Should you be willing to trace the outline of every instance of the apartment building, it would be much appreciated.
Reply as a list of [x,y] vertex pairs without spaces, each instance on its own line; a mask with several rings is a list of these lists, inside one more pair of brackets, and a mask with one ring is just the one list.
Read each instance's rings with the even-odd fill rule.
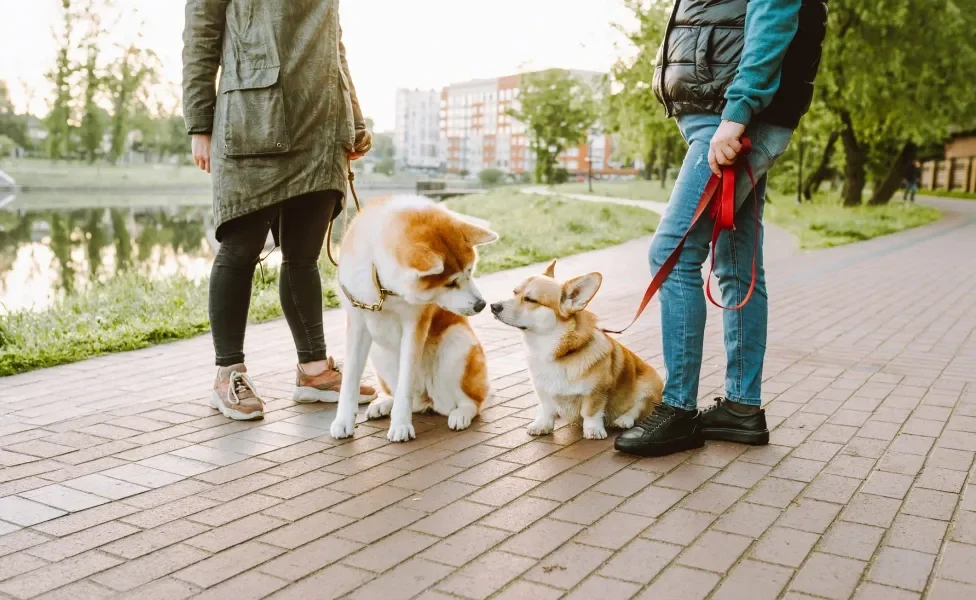
[[[532,173],[536,160],[530,149],[525,125],[508,116],[509,109],[517,109],[523,74],[476,80],[448,85],[440,93],[440,134],[443,164],[448,172],[477,173],[484,169],[493,168],[516,174]],[[592,166],[593,175],[633,174],[638,171],[613,162],[613,139],[595,128],[586,140],[564,152],[559,158],[559,164],[576,177],[585,175]],[[603,73],[573,70],[571,74],[595,88],[601,84]]]
[[398,170],[439,170],[442,166],[442,154],[440,150],[440,118],[441,102],[440,95],[436,90],[398,89],[396,96],[396,107],[394,145],[394,156]]

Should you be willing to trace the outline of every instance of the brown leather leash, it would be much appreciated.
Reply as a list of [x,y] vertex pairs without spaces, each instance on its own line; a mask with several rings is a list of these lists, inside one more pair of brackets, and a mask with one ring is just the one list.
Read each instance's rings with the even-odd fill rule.
[[[355,176],[350,161],[347,161],[348,177],[348,187],[355,203],[357,215],[361,210],[361,205],[354,184]],[[333,266],[338,267],[337,259],[333,257],[332,246],[332,242],[333,224],[336,219],[331,219],[328,224],[327,229],[325,243],[327,256]],[[348,214],[344,205],[342,209],[343,217],[343,237],[344,237],[348,226],[349,220]]]
[[[734,165],[721,167],[721,175],[713,174],[709,179],[697,206],[691,223],[679,242],[652,279],[633,318],[627,326],[619,330],[601,329],[607,334],[622,334],[638,320],[654,296],[659,290],[676,265],[684,245],[691,232],[706,210],[710,209],[710,215],[715,219],[711,241],[711,263],[706,285],[706,295],[711,303],[725,310],[739,310],[748,302],[754,291],[757,277],[756,266],[759,239],[758,228],[760,219],[757,193],[755,189],[756,183],[752,169],[745,157],[752,151],[750,138],[742,137],[742,148]],[[734,230],[736,174],[736,169],[742,162],[752,184],[753,190],[757,231],[754,242],[750,286],[744,299],[735,306],[727,308],[713,299],[710,282],[714,270],[717,242],[722,231]]]

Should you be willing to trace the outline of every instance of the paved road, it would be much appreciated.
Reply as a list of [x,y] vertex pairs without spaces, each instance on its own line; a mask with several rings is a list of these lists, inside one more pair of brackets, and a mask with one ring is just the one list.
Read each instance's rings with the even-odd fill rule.
[[[267,419],[255,424],[230,423],[206,406],[212,349],[206,337],[0,380],[0,598],[257,598],[533,598],[681,598],[959,599],[976,597],[976,335],[976,202],[930,201],[946,210],[946,219],[928,227],[849,247],[811,253],[798,253],[788,241],[771,235],[767,248],[772,314],[765,388],[773,444],[756,450],[721,443],[669,458],[636,460],[613,453],[610,441],[581,441],[579,430],[563,427],[550,437],[532,439],[523,432],[535,404],[518,335],[480,316],[475,323],[488,351],[496,394],[480,421],[463,434],[449,431],[443,418],[418,418],[419,440],[392,446],[383,437],[385,421],[360,425],[355,440],[339,444],[326,434],[333,410],[290,403],[293,351],[284,322],[253,327],[248,338],[249,365],[270,402]],[[645,239],[568,259],[557,270],[562,277],[600,269],[606,278],[594,308],[611,324],[625,322],[647,279]],[[710,314],[702,397],[718,393],[723,378],[720,320]],[[659,326],[653,310],[622,340],[660,367]],[[488,298],[503,298],[515,281],[537,267],[482,278]],[[342,315],[331,311],[325,318],[333,351],[341,355]]]

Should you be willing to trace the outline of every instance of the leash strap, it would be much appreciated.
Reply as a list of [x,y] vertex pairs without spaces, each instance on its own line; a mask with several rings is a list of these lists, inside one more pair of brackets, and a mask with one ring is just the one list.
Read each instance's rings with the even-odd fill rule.
[[[332,240],[333,224],[336,219],[331,219],[328,224],[325,241],[326,250],[328,258],[334,267],[338,267],[337,259],[333,257],[332,246]],[[357,213],[361,211],[361,205],[354,184],[355,176],[351,166],[351,161],[347,161],[348,179],[348,186],[355,203]],[[343,226],[343,235],[344,237],[349,219],[344,205],[342,208]]]
[[[652,279],[632,320],[623,328],[618,330],[602,329],[607,334],[622,334],[638,320],[652,299],[659,290],[676,265],[687,238],[704,213],[711,207],[710,214],[714,219],[714,226],[711,240],[712,254],[709,275],[706,281],[706,295],[711,303],[726,310],[737,310],[742,308],[750,299],[755,287],[757,277],[756,268],[756,258],[758,251],[758,239],[759,209],[754,175],[748,161],[742,159],[750,153],[752,148],[750,138],[742,137],[742,147],[735,165],[721,168],[721,176],[713,174],[707,182],[688,229]],[[744,299],[737,305],[731,308],[723,306],[714,300],[709,284],[714,269],[717,244],[720,233],[725,230],[734,230],[736,174],[735,170],[741,160],[753,186],[757,234],[755,238],[752,262],[750,287]]]

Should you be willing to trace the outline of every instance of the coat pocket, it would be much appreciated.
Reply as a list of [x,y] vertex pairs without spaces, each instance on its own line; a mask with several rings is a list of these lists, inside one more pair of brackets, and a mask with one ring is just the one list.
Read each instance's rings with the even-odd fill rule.
[[242,157],[285,153],[290,150],[291,142],[288,130],[283,92],[279,80],[280,66],[262,69],[246,70],[224,74],[221,83],[221,92],[224,97],[225,119],[224,154],[228,157]]

